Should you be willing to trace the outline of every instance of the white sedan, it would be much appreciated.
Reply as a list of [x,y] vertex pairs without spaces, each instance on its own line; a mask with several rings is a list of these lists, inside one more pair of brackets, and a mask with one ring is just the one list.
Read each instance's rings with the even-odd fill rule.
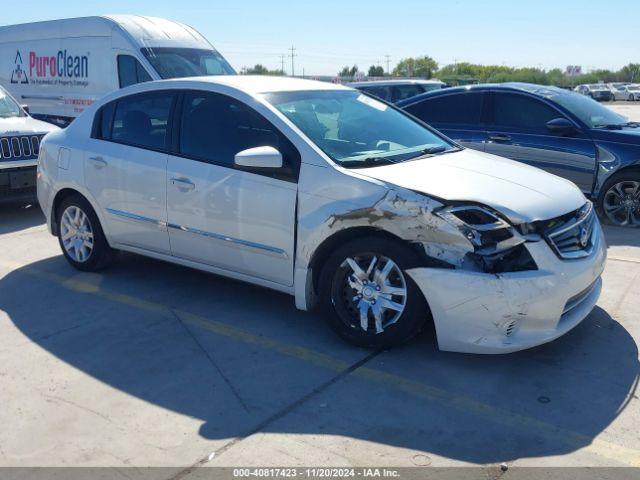
[[483,353],[506,353],[545,343],[571,330],[589,314],[598,299],[606,254],[603,235],[592,205],[571,182],[514,161],[465,149],[401,111],[351,88],[325,83],[277,77],[224,76],[152,82],[125,88],[95,103],[65,130],[48,135],[42,146],[39,164],[38,196],[51,232],[57,236],[64,256],[75,267],[88,272],[106,266],[120,249],[242,280],[294,295],[297,307],[306,311],[319,303],[331,328],[355,345],[380,348],[401,344],[414,336],[432,319],[441,350]]

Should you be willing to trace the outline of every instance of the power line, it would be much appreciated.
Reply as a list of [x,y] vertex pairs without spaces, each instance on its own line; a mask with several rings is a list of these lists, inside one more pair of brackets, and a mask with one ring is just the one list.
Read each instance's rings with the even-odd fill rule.
[[290,55],[291,59],[291,76],[293,77],[295,76],[294,59],[297,55],[295,53],[296,48],[293,46],[289,49],[291,53]]
[[386,54],[385,56],[387,68],[387,75],[391,74],[390,73],[390,59],[391,59],[390,55]]
[[281,70],[284,74],[284,68],[285,70],[284,64],[286,56],[285,54],[280,54],[281,68]]

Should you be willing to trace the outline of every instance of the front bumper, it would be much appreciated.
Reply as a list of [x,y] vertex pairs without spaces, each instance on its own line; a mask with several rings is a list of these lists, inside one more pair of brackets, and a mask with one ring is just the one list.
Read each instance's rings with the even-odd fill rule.
[[534,271],[492,274],[456,269],[418,268],[407,271],[428,301],[433,316],[439,349],[446,351],[493,354],[513,352],[533,347],[556,339],[576,326],[591,312],[599,297],[602,286],[601,276],[606,262],[606,246],[602,230],[598,223],[593,253],[588,257],[577,260],[559,260],[545,241],[526,244],[539,269]]
[[6,164],[0,164],[0,203],[7,203],[29,201],[36,201],[36,169],[35,165],[26,164],[22,165]]

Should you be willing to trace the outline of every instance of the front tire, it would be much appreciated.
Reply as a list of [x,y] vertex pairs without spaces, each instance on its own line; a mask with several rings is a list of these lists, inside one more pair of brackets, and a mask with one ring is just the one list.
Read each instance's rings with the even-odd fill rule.
[[610,224],[622,227],[632,228],[636,228],[640,227],[640,171],[629,171],[620,173],[612,176],[605,184],[603,188],[598,202],[600,211],[603,217]]
[[426,320],[430,316],[428,307],[420,290],[407,273],[408,269],[420,266],[420,257],[412,248],[397,241],[374,237],[352,240],[336,250],[326,261],[319,280],[319,299],[329,326],[344,339],[355,345],[370,348],[389,348],[405,343],[419,333]]
[[64,199],[57,209],[57,228],[59,244],[67,261],[76,269],[89,272],[101,270],[112,262],[116,253],[109,245],[105,237],[98,218],[88,201],[80,195],[73,195]]

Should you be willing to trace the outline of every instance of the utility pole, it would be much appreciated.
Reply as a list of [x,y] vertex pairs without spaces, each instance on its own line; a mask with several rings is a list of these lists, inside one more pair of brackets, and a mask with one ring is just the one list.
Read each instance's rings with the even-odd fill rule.
[[284,75],[284,64],[286,55],[285,54],[281,54],[280,56],[281,62],[281,70]]
[[385,56],[387,68],[387,75],[390,75],[390,55],[386,54]]
[[289,49],[291,53],[290,55],[291,59],[291,76],[293,77],[295,76],[294,59],[297,55],[295,53],[296,48],[293,46]]

